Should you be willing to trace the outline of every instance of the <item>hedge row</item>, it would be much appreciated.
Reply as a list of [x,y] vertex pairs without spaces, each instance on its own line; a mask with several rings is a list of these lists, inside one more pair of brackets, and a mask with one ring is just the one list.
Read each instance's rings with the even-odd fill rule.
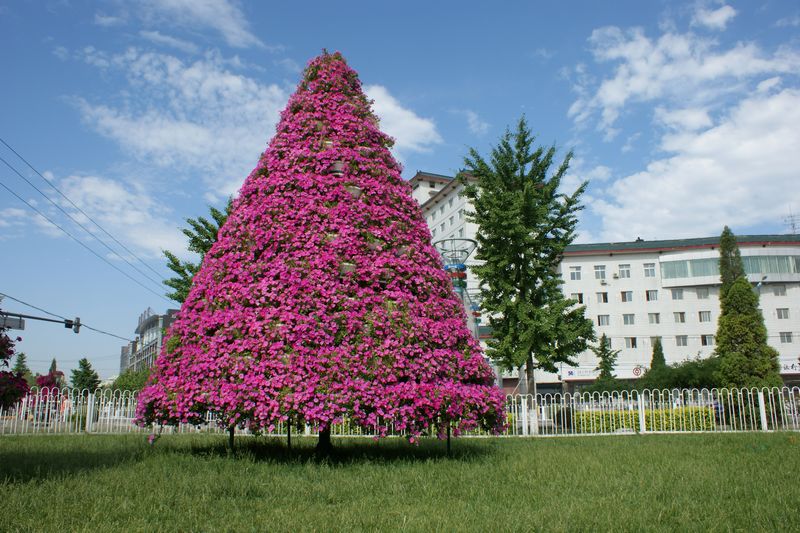
[[[646,431],[681,431],[693,430],[700,431],[713,429],[715,425],[714,411],[712,407],[683,407],[670,409],[644,409]],[[604,433],[625,430],[639,431],[639,411],[595,411],[578,411],[574,416],[575,433]]]

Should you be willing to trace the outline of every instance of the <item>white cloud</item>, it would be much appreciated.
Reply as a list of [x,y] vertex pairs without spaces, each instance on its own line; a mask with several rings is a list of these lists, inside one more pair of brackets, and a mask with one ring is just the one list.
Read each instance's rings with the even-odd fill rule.
[[617,131],[614,126],[622,111],[632,102],[649,102],[663,99],[662,108],[672,103],[685,107],[700,107],[719,100],[722,95],[742,93],[749,88],[748,79],[766,74],[794,73],[800,69],[800,54],[793,49],[781,48],[769,55],[754,43],[738,43],[726,50],[719,50],[716,42],[691,34],[666,33],[655,39],[650,39],[638,28],[623,30],[617,27],[605,27],[593,31],[589,40],[593,55],[598,63],[612,62],[616,64],[613,75],[597,82],[576,69],[578,80],[574,88],[578,96],[567,113],[579,125],[585,124],[596,112],[600,115],[596,128],[605,132],[607,138],[612,138]]
[[94,24],[104,27],[112,27],[122,25],[126,23],[126,18],[121,16],[113,16],[107,15],[100,13],[96,13],[94,17]]
[[712,122],[707,110],[702,108],[686,108],[682,109],[668,110],[662,107],[655,108],[655,120],[672,129],[693,131],[711,126]]
[[781,77],[775,76],[764,80],[758,84],[756,88],[757,92],[768,92],[773,89],[778,88],[781,84]]
[[182,169],[185,173],[200,177],[200,181],[222,198],[235,193],[264,150],[288,97],[287,92],[277,85],[264,85],[251,78],[232,72],[218,54],[210,53],[198,60],[187,63],[171,55],[129,49],[126,53],[104,59],[113,67],[124,71],[132,88],[125,93],[132,94],[120,105],[92,103],[81,99],[78,104],[85,121],[102,134],[118,142],[123,149],[143,160],[159,166]]
[[662,148],[671,154],[667,157],[653,161],[643,170],[618,180],[590,202],[591,211],[602,220],[603,230],[602,238],[608,240],[626,240],[641,236],[645,238],[685,237],[717,234],[724,224],[734,224],[738,227],[777,222],[781,215],[800,202],[796,171],[800,166],[800,131],[796,126],[800,121],[800,90],[787,89],[775,94],[757,94],[742,100],[715,126],[702,131],[666,135],[662,140]]
[[717,30],[724,30],[727,25],[735,16],[737,12],[734,8],[728,5],[724,5],[716,9],[707,9],[703,7],[698,7],[692,18],[692,26],[703,26],[710,29]]
[[394,149],[397,157],[401,159],[404,152],[429,152],[432,146],[441,143],[442,139],[433,120],[420,117],[409,109],[402,106],[399,101],[392,96],[386,88],[380,85],[369,85],[364,88],[367,97],[374,100],[373,110],[380,119],[380,126],[382,130],[393,137],[396,141]]
[[58,58],[63,61],[69,58],[69,54],[68,50],[65,47],[61,46],[56,46],[52,51],[54,55]]
[[161,24],[174,25],[192,29],[203,27],[210,28],[220,33],[228,45],[240,48],[255,46],[264,47],[263,42],[251,32],[247,20],[236,2],[225,0],[141,0],[142,13],[147,21]]
[[171,47],[193,55],[199,51],[198,47],[194,44],[188,41],[162,34],[157,31],[144,31],[140,31],[140,36],[154,43]]
[[489,131],[490,124],[481,119],[479,115],[475,112],[470,110],[466,110],[465,113],[470,131],[477,135],[484,135]]
[[800,13],[790,17],[787,17],[780,19],[776,22],[776,26],[781,27],[796,27],[800,26]]
[[[142,187],[126,186],[115,180],[97,176],[82,176],[72,175],[60,181],[60,187],[64,194],[108,231],[127,246],[150,257],[160,257],[162,249],[168,249],[181,256],[185,255],[186,244],[177,224],[167,219],[168,209],[154,200]],[[79,212],[64,202],[62,206],[100,239],[106,240],[105,236]],[[96,250],[106,251],[90,241],[86,241]],[[113,242],[105,241],[113,248],[124,254]]]

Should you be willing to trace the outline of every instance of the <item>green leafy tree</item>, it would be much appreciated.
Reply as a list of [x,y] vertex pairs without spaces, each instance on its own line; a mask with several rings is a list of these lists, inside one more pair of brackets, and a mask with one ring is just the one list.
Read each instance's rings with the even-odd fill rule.
[[598,365],[595,370],[600,372],[595,382],[584,390],[588,392],[597,392],[623,390],[629,388],[627,384],[617,378],[614,372],[617,359],[620,351],[612,349],[610,340],[604,333],[600,339],[597,346],[593,346],[589,348],[599,360]]
[[18,352],[16,355],[16,360],[13,368],[12,369],[13,372],[23,377],[29,386],[35,385],[35,379],[33,374],[27,364],[27,358],[25,352]]
[[586,181],[570,194],[561,193],[560,188],[572,154],[568,154],[554,172],[550,172],[556,152],[555,148],[534,147],[534,139],[523,116],[514,132],[506,131],[487,162],[474,148],[465,160],[467,172],[475,179],[474,183],[462,174],[464,193],[475,209],[467,217],[478,225],[476,258],[483,263],[472,268],[480,281],[483,308],[487,311],[494,336],[487,342],[489,356],[504,368],[520,368],[520,391],[535,391],[534,371],[539,368],[555,373],[558,363],[575,364],[573,356],[585,350],[590,340],[594,340],[593,324],[583,315],[586,308],[563,296],[558,268],[563,251],[574,239],[578,212],[582,207],[579,201],[587,186]]
[[721,313],[718,323],[715,354],[719,359],[719,367],[715,375],[720,385],[726,387],[749,387],[782,386],[783,383],[779,373],[778,352],[767,344],[767,332],[761,311],[758,305],[758,296],[744,277],[739,277],[730,287],[725,297],[721,299]]
[[740,277],[745,277],[744,266],[735,236],[728,226],[725,226],[720,238],[720,244],[719,251],[720,255],[719,264],[720,277],[721,281],[720,298],[724,298],[733,282]]
[[71,371],[71,378],[72,386],[77,389],[86,389],[93,391],[98,388],[100,381],[98,374],[92,367],[87,358],[81,358],[78,363],[78,368]]
[[210,209],[211,220],[204,217],[198,217],[197,219],[187,218],[186,221],[189,227],[182,230],[189,239],[188,250],[197,254],[201,257],[197,263],[182,261],[173,253],[167,250],[162,251],[168,261],[167,267],[177,275],[163,282],[174,291],[166,295],[171,299],[182,304],[188,294],[194,276],[199,269],[203,259],[216,241],[219,230],[226,220],[231,210],[233,200],[229,199],[224,212],[212,207]]
[[147,382],[150,372],[149,367],[141,370],[136,371],[132,369],[127,369],[117,377],[111,386],[112,390],[133,391],[138,391],[143,389]]

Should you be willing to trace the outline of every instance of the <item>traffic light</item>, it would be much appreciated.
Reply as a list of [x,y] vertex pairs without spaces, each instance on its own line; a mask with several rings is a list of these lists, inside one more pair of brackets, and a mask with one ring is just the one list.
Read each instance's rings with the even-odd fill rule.
[[79,333],[81,322],[79,317],[76,317],[73,322],[73,324],[72,328],[75,333]]

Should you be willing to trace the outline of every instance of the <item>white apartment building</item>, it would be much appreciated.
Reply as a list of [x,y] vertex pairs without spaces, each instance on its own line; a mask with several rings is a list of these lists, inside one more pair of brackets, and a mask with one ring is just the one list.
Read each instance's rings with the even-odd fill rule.
[[[564,293],[586,305],[586,317],[593,321],[598,338],[605,333],[614,349],[620,351],[616,367],[617,377],[636,380],[647,368],[651,360],[653,340],[660,337],[668,364],[696,357],[706,357],[713,353],[719,308],[718,237],[689,239],[570,245],[566,251],[560,265]],[[737,237],[748,278],[756,286],[768,333],[768,341],[780,354],[781,373],[786,381],[800,381],[800,235],[756,235]],[[475,238],[477,226],[465,220],[464,212],[471,210],[471,205],[460,193],[462,186],[455,180],[444,176],[419,172],[410,182],[431,231],[434,242],[444,238]],[[539,391],[573,389],[577,385],[592,381],[597,375],[597,359],[591,351],[578,355],[578,367],[564,366],[557,375],[543,372],[536,375]],[[477,289],[477,280],[468,272],[468,289]],[[513,374],[506,374],[507,382],[514,383]],[[490,334],[484,326],[482,336]]]

